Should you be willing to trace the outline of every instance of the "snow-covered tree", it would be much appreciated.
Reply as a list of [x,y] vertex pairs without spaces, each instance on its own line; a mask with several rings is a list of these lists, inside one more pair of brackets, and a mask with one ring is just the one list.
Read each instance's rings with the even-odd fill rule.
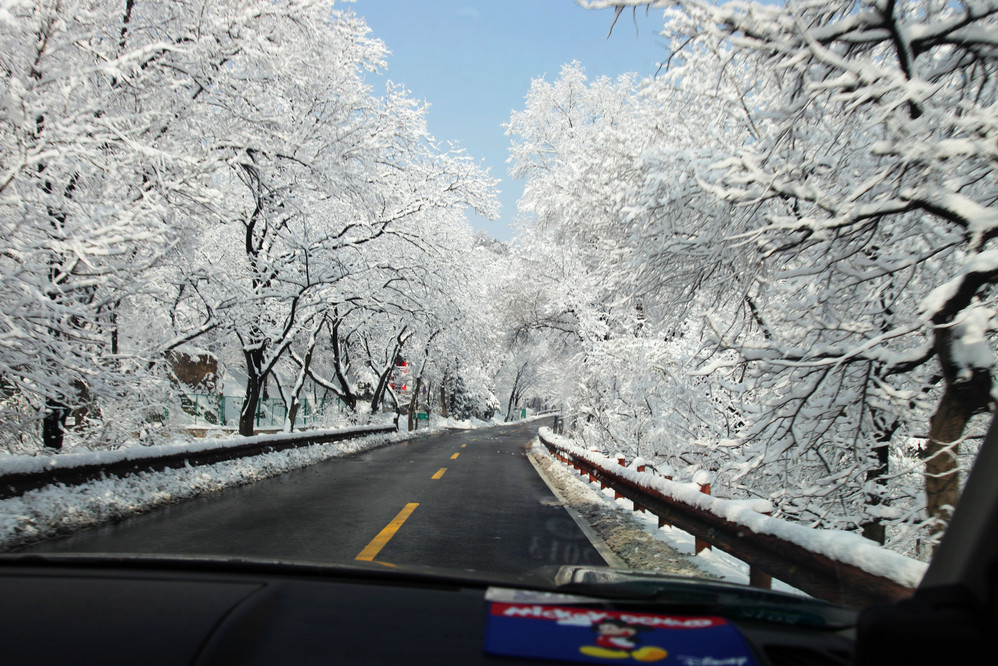
[[[646,322],[673,323],[654,332],[656,337],[685,329],[707,344],[688,350],[700,375],[728,393],[719,401],[738,427],[713,456],[732,484],[777,498],[780,510],[809,522],[864,528],[867,535],[884,539],[880,518],[916,510],[921,500],[938,526],[957,499],[960,444],[972,415],[992,409],[994,237],[993,113],[996,27],[994,2],[788,2],[784,7],[737,1],[720,5],[693,0],[679,3],[584,2],[591,7],[662,4],[665,8],[664,73],[643,88],[645,98],[659,100],[658,132],[629,178],[621,179],[616,195],[626,215],[612,223],[628,248],[618,253],[637,274],[633,282]],[[889,469],[889,461],[911,465],[911,440],[924,437],[924,500],[888,481],[907,472]],[[702,318],[709,326],[705,338],[688,325]],[[648,137],[648,127],[633,127],[636,136]],[[695,136],[699,146],[683,139],[682,131]]]
[[[573,404],[585,413],[580,434],[598,445],[653,452],[674,467],[707,467],[721,475],[728,491],[773,498],[780,513],[811,524],[857,529],[883,542],[885,520],[943,523],[956,497],[961,444],[972,416],[992,409],[994,237],[993,128],[995,16],[994,3],[904,2],[792,2],[785,5],[691,2],[583,2],[588,6],[662,4],[669,47],[654,81],[587,82],[579,67],[565,67],[558,82],[535,82],[524,108],[511,117],[513,172],[528,179],[521,208],[530,232],[525,243],[539,257],[575,257],[562,285],[519,298],[523,331],[560,331],[575,348]],[[909,484],[917,466],[923,465],[923,492]]]
[[[989,340],[994,314],[990,285],[998,278],[992,241],[996,233],[994,151],[996,85],[997,7],[996,3],[888,2],[790,3],[784,6],[690,3],[665,23],[680,58],[680,43],[701,40],[729,43],[740,58],[757,60],[774,71],[780,94],[757,110],[769,121],[759,136],[703,177],[708,190],[750,212],[752,224],[736,240],[757,247],[777,270],[768,278],[782,287],[769,325],[773,338],[734,346],[744,357],[780,382],[792,381],[796,388],[756,431],[788,444],[808,429],[842,452],[853,448],[855,468],[870,466],[855,449],[858,432],[884,445],[926,398],[937,401],[928,424],[907,435],[927,435],[925,486],[928,514],[943,522],[958,498],[958,449],[970,417],[992,409],[994,355]],[[809,411],[813,414],[797,428],[793,421]]]
[[[80,419],[136,390],[160,402],[163,393],[147,390],[168,374],[167,353],[193,343],[230,365],[242,364],[247,380],[240,430],[250,433],[258,396],[270,380],[285,398],[293,424],[297,397],[312,377],[308,369],[327,338],[343,332],[344,318],[359,312],[408,315],[429,256],[442,259],[454,228],[466,233],[460,212],[470,205],[491,214],[493,182],[463,152],[439,148],[425,130],[425,110],[398,87],[376,97],[364,80],[365,72],[382,67],[385,50],[360,19],[325,0],[93,4],[70,0],[4,5],[0,55],[2,82],[0,222],[9,239],[0,263],[6,293],[0,350],[5,436],[8,441],[32,437],[33,423],[43,422],[43,442],[58,448],[72,409]],[[400,324],[415,331],[412,319]]]
[[224,64],[224,48],[210,36],[197,46],[175,18],[175,13],[160,6],[64,1],[5,4],[0,16],[0,154],[0,224],[3,228],[2,280],[5,294],[0,369],[7,390],[2,421],[6,436],[31,439],[36,418],[42,422],[42,442],[59,449],[68,422],[94,419],[103,400],[114,399],[125,386],[142,396],[149,387],[142,383],[147,363],[156,359],[156,350],[130,348],[121,341],[120,309],[124,300],[159,292],[148,271],[161,261],[201,205],[204,176],[170,133],[197,92],[198,69],[216,69]]

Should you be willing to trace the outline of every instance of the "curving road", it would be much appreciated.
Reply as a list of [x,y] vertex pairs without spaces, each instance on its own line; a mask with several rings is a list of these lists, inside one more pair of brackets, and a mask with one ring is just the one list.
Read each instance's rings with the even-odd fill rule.
[[213,555],[345,563],[362,560],[391,564],[414,564],[505,573],[523,573],[540,566],[555,564],[606,564],[601,556],[544,483],[526,457],[525,447],[541,422],[536,422],[427,436],[342,459],[333,460],[250,485],[160,509],[152,513],[27,548],[21,552],[154,553],[176,555]]

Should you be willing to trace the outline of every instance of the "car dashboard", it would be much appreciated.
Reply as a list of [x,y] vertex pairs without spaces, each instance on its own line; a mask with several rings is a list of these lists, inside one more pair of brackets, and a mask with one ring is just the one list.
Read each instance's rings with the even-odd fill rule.
[[[518,577],[483,583],[470,571],[441,576],[387,566],[337,567],[199,559],[104,558],[72,556],[5,556],[0,559],[0,593],[6,601],[0,608],[4,662],[11,664],[330,664],[550,664],[553,660],[503,650],[503,635],[492,632],[490,614],[495,590],[518,590],[539,603],[551,594]],[[679,654],[674,648],[665,663],[708,664],[836,665],[852,663],[851,629],[839,627],[804,626],[737,618],[729,623],[744,639],[750,657],[740,661],[729,656],[723,661]],[[590,599],[572,609],[604,614],[625,611],[695,617],[707,614],[682,606]],[[625,663],[622,659],[576,651],[565,660],[598,663]],[[514,628],[526,650],[542,647],[543,638],[529,638]],[[635,650],[626,661],[640,661]]]

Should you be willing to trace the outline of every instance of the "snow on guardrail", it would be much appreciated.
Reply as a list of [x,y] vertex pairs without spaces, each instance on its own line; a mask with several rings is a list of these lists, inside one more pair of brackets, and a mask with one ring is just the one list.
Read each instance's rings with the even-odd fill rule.
[[369,425],[330,430],[275,434],[188,443],[126,448],[112,450],[28,456],[9,456],[0,458],[0,497],[10,497],[51,484],[74,485],[105,476],[123,476],[141,472],[160,471],[167,468],[204,465],[260,454],[265,452],[332,442],[396,431],[394,426],[373,426]]
[[539,433],[542,441],[546,440],[573,457],[605,470],[637,487],[660,495],[678,504],[705,512],[757,534],[772,536],[800,547],[807,551],[856,568],[872,575],[892,581],[907,588],[915,588],[927,569],[928,564],[885,549],[878,544],[859,535],[842,531],[813,529],[763,514],[769,502],[756,500],[732,500],[715,497],[702,493],[698,484],[673,481],[649,471],[639,471],[634,467],[620,466],[617,460],[580,447],[567,438],[555,434],[548,428],[540,428]]
[[29,455],[12,455],[0,457],[0,477],[13,474],[29,474],[57,468],[76,468],[97,465],[107,466],[122,462],[140,462],[180,454],[196,454],[207,451],[222,450],[256,444],[263,444],[306,439],[320,439],[326,436],[340,434],[354,434],[358,436],[384,431],[388,426],[365,426],[287,433],[281,433],[198,441],[147,446],[133,446],[109,450]]

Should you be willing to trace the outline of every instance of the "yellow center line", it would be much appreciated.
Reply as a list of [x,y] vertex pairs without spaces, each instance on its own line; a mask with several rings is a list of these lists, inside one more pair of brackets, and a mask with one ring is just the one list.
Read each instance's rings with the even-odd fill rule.
[[459,453],[454,453],[451,457],[452,461],[454,459],[457,459],[459,455]]
[[447,470],[447,468],[440,468],[431,478],[435,480],[440,479]]
[[391,539],[413,512],[420,505],[417,503],[408,503],[399,513],[361,552],[355,559],[361,561],[373,561],[380,551]]

